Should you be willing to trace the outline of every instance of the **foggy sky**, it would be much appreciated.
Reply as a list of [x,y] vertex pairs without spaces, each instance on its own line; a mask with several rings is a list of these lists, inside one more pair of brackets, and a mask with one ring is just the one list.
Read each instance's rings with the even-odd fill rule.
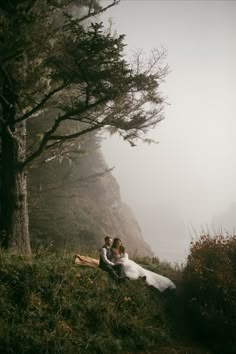
[[[230,232],[236,224],[236,138],[236,46],[235,42],[236,32],[236,1],[190,1],[124,0],[121,3],[103,16],[104,23],[110,15],[113,22],[113,27],[117,32],[126,34],[126,42],[130,53],[133,49],[142,48],[148,53],[152,48],[160,48],[162,44],[168,50],[167,61],[171,70],[161,90],[168,98],[170,105],[165,107],[165,118],[153,132],[149,135],[159,141],[159,144],[149,145],[140,144],[134,149],[117,137],[106,139],[103,144],[103,151],[108,164],[115,167],[114,174],[120,186],[123,200],[131,206],[143,231],[143,236],[161,259],[180,260],[186,256],[191,234],[207,228],[216,230],[220,224]],[[228,211],[231,216],[227,219],[226,225],[222,225],[224,218],[220,217]]]

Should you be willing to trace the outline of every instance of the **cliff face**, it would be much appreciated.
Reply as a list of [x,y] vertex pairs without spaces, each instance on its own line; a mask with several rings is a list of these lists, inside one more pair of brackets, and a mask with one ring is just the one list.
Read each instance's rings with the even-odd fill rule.
[[53,160],[49,163],[44,163],[36,169],[32,168],[30,172],[29,192],[30,218],[30,228],[33,241],[52,242],[57,247],[71,246],[76,252],[90,250],[96,250],[102,245],[105,234],[121,238],[129,254],[133,255],[152,256],[152,251],[143,239],[140,228],[130,208],[121,200],[119,186],[108,167],[94,141],[90,139],[83,142],[84,153],[76,157],[74,161],[67,159],[61,161]]

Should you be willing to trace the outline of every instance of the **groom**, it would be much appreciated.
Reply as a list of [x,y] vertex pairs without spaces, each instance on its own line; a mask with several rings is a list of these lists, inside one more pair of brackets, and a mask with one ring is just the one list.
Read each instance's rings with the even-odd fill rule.
[[112,243],[112,239],[110,236],[106,236],[104,240],[106,242],[100,250],[100,253],[99,268],[109,273],[115,280],[124,279],[124,276],[122,264],[116,264],[111,261],[112,256],[111,247]]

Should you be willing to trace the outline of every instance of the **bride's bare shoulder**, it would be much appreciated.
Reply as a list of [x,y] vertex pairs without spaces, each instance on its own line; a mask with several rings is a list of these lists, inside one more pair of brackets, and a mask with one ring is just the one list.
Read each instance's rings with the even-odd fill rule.
[[111,251],[113,255],[118,255],[119,254],[119,250],[116,248],[111,248]]

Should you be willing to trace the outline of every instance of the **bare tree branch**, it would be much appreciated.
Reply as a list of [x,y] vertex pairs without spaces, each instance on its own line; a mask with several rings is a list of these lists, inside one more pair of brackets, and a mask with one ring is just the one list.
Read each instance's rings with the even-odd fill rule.
[[16,123],[20,122],[30,117],[31,116],[43,107],[44,104],[55,94],[63,89],[68,85],[66,84],[62,84],[62,85],[53,90],[48,94],[46,94],[44,98],[32,109],[19,118],[14,121]]
[[114,6],[119,4],[120,0],[113,0],[113,2],[105,7],[99,10],[91,12],[91,7],[89,10],[87,15],[85,15],[78,19],[79,22],[81,22],[91,17],[95,16],[104,12],[110,8]]
[[[76,183],[87,183],[94,180],[95,182],[98,177],[102,177],[108,173],[112,172],[113,171],[115,167],[114,166],[110,168],[107,168],[104,170],[100,172],[94,173],[93,174],[75,179],[71,182],[69,182],[73,185]],[[55,186],[51,187],[44,188],[39,191],[40,190],[33,189],[29,189],[30,192],[35,193],[43,193],[56,190],[56,191],[62,188],[64,184],[64,177],[63,179],[63,183],[61,183]]]
[[91,11],[93,3],[94,0],[90,0],[88,12],[88,14],[91,14]]
[[[96,125],[82,131],[78,132],[74,134],[62,136],[56,135],[58,136],[52,135],[55,133],[59,126],[61,122],[67,120],[71,117],[82,114],[83,113],[92,109],[101,104],[108,99],[106,98],[101,98],[101,99],[87,106],[83,107],[83,108],[68,112],[63,115],[59,115],[52,126],[44,135],[40,144],[39,148],[33,153],[23,162],[19,164],[18,168],[21,169],[23,168],[38,157],[39,156],[40,156],[43,151],[46,147],[47,144],[49,140],[59,140],[59,142],[73,139],[78,137],[82,135],[98,129],[101,128],[101,124],[97,123]],[[81,119],[78,117],[77,121],[79,122]],[[47,148],[51,147],[53,145],[49,145]]]
[[60,124],[63,119],[59,114],[59,117],[55,120],[53,125],[50,130],[47,131],[44,135],[40,145],[38,149],[30,156],[23,162],[18,166],[20,170],[21,169],[23,168],[36,158],[42,153],[47,143],[50,136],[56,131]]
[[63,136],[57,135],[59,136],[54,135],[50,136],[48,140],[56,140],[65,141],[74,139],[80,136],[95,130],[100,129],[103,124],[101,124],[97,123],[97,124],[90,127],[81,131],[77,132],[73,134],[67,135],[61,135]]
[[16,141],[17,141],[17,137],[11,130],[9,126],[6,127],[7,132],[12,139]]
[[8,102],[8,100],[1,94],[0,93],[0,98],[7,106],[11,106],[10,102]]

